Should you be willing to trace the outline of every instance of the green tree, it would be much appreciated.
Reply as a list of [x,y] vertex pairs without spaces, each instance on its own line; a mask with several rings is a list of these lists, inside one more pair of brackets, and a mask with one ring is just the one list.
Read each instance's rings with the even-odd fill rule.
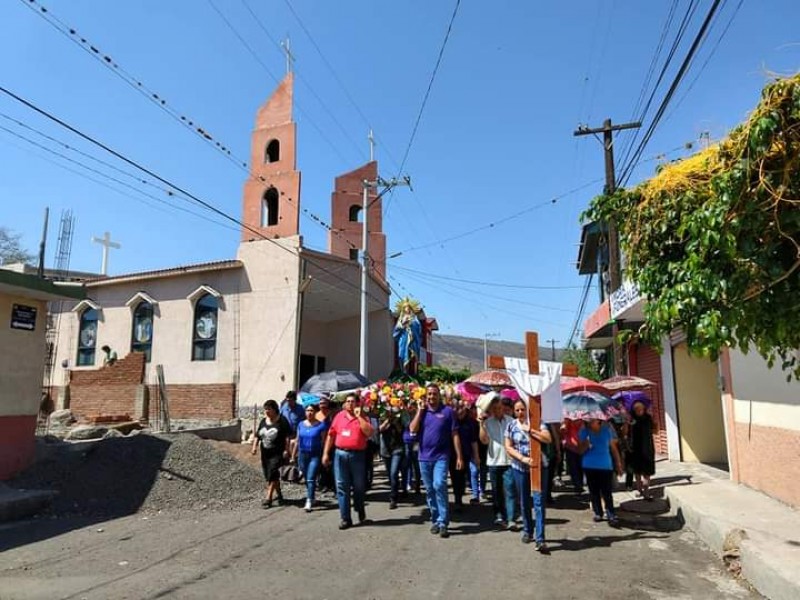
[[572,347],[565,350],[561,362],[574,364],[578,366],[578,375],[596,381],[600,381],[600,372],[597,363],[589,350]]
[[8,228],[0,226],[0,264],[8,264],[18,262],[32,263],[36,256],[23,249],[21,242],[21,234],[14,232]]

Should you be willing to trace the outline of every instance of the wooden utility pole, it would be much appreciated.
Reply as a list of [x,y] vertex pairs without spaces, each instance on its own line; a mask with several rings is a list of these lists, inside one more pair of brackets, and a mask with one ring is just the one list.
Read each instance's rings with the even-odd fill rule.
[[[610,195],[616,191],[616,185],[613,146],[613,132],[641,127],[641,122],[635,122],[613,125],[610,119],[606,119],[601,128],[589,128],[585,126],[581,126],[574,132],[574,136],[578,136],[603,134],[602,142],[604,147],[605,167],[605,194]],[[614,222],[607,222],[606,226],[608,239],[607,239],[609,254],[609,276],[610,292],[612,293],[621,287],[621,266],[618,233]],[[612,320],[612,343],[615,374],[624,375],[623,353],[617,340],[618,328],[617,320]]]

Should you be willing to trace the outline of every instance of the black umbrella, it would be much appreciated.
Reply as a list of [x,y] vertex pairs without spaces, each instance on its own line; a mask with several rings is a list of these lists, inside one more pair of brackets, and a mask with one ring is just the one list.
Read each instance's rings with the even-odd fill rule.
[[369,386],[371,382],[359,373],[343,370],[337,370],[321,373],[310,377],[301,387],[302,392],[318,395],[328,393],[332,394],[341,391],[354,389]]

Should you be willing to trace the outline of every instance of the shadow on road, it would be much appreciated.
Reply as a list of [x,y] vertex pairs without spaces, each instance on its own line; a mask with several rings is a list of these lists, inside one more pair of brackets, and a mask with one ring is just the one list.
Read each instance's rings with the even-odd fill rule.
[[548,540],[548,546],[551,552],[566,551],[577,551],[586,550],[591,548],[610,547],[616,543],[627,541],[646,539],[664,539],[669,536],[663,535],[653,535],[649,533],[641,531],[636,531],[626,535],[607,535],[601,536],[591,535],[579,540],[567,539],[552,539]]

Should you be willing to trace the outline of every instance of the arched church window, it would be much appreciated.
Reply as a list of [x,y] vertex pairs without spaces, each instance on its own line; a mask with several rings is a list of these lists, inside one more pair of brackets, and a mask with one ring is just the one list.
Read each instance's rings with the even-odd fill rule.
[[265,193],[262,201],[261,222],[261,227],[273,226],[278,224],[279,217],[278,213],[279,201],[279,193],[277,189],[271,186]]
[[265,163],[272,163],[280,161],[280,143],[278,139],[273,139],[267,144],[265,152]]
[[362,208],[363,207],[359,205],[355,204],[350,206],[349,211],[349,222],[359,222]]
[[89,308],[84,310],[80,317],[77,363],[78,366],[89,366],[94,365],[95,361],[98,323],[98,311],[94,309]]
[[199,361],[213,361],[216,357],[216,349],[218,325],[218,300],[212,294],[206,294],[199,298],[195,306],[194,315],[192,360]]
[[153,335],[153,306],[148,302],[143,301],[138,304],[134,310],[132,322],[132,330],[131,351],[142,352],[145,354],[145,361],[150,363]]

